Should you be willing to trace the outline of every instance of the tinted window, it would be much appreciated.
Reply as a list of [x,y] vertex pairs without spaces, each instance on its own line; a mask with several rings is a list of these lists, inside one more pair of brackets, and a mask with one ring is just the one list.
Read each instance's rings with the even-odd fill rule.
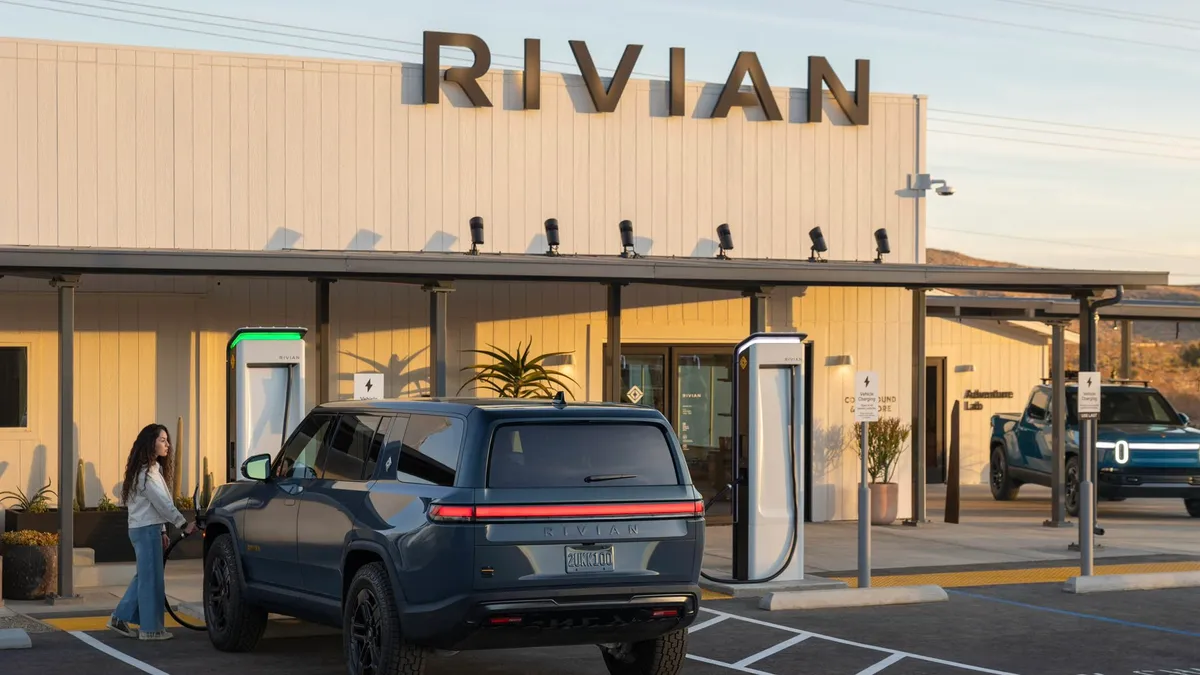
[[276,465],[276,475],[280,477],[315,478],[320,474],[319,454],[323,444],[335,419],[334,415],[322,414],[313,414],[302,421],[296,432],[281,452]]
[[488,486],[498,488],[607,486],[620,485],[676,485],[680,483],[670,442],[661,427],[652,424],[612,423],[542,424],[505,424],[496,431],[490,453]]
[[365,470],[366,462],[373,452],[377,455],[379,447],[382,443],[382,437],[377,431],[381,420],[379,416],[352,414],[342,414],[339,419],[336,429],[317,463],[322,470],[321,477],[330,480],[362,480],[368,475]]
[[464,422],[458,418],[415,414],[410,416],[404,433],[396,470],[396,479],[406,482],[450,486],[454,484],[463,436]]
[[[1136,390],[1112,390],[1101,387],[1101,410],[1099,422],[1103,424],[1148,424],[1177,425],[1181,424],[1177,413],[1160,393],[1152,389]],[[1077,389],[1067,391],[1068,415],[1068,424],[1077,424]]]
[[1039,420],[1043,420],[1047,418],[1050,401],[1049,397],[1045,391],[1038,389],[1032,395],[1029,405],[1029,416],[1034,419]]
[[23,428],[28,426],[28,406],[27,347],[0,347],[0,428]]

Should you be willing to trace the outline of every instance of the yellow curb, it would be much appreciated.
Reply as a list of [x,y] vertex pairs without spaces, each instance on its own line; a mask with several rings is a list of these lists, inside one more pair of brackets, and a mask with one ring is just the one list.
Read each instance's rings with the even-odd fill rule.
[[[1081,573],[1078,566],[1054,567],[900,575],[872,576],[870,585],[877,587],[936,585],[944,588],[1045,583],[1061,583]],[[1166,572],[1200,571],[1200,562],[1195,561],[1096,565],[1094,571],[1096,575],[1126,574]],[[857,587],[857,577],[833,577],[853,588]]]

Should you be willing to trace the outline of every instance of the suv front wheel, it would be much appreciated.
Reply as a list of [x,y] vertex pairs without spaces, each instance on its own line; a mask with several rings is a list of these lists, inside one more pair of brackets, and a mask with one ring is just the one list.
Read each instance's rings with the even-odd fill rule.
[[663,635],[653,640],[621,645],[614,649],[601,647],[605,663],[611,675],[675,675],[680,672],[687,653],[688,630],[684,629]]
[[343,638],[346,663],[350,675],[423,675],[425,671],[426,651],[404,640],[390,580],[382,563],[369,563],[358,570],[349,587],[343,609]]
[[219,535],[211,545],[205,560],[203,587],[205,621],[211,642],[218,650],[230,652],[247,652],[254,648],[266,629],[268,615],[266,611],[248,603],[242,595],[242,577],[235,550],[232,536],[228,533]]

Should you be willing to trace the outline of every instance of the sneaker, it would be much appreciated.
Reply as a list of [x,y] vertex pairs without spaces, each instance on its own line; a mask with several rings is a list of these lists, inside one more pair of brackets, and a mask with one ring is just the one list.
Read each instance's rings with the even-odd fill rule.
[[138,637],[138,631],[130,627],[125,621],[118,618],[113,614],[106,625],[107,628],[127,637],[134,638]]
[[165,630],[160,631],[146,632],[139,631],[138,639],[144,641],[161,641],[173,639],[173,634]]

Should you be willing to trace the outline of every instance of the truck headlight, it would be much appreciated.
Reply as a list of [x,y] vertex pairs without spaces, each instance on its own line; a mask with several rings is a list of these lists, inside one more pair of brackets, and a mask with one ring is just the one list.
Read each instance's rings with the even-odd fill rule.
[[1124,465],[1130,460],[1130,450],[1128,441],[1124,440],[1120,440],[1116,442],[1114,450],[1114,458],[1117,463]]

